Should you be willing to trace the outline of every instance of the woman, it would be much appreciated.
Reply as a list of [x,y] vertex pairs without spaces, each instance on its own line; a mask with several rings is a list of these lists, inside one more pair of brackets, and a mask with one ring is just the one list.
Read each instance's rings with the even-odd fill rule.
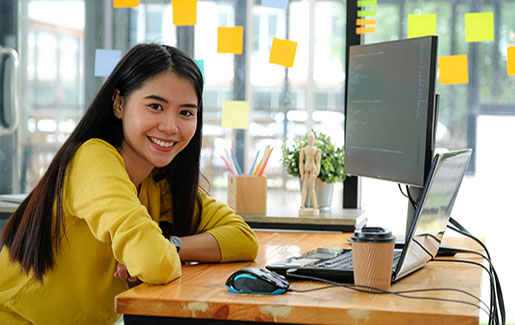
[[[41,180],[8,221],[1,236],[5,246],[0,255],[0,323],[62,324],[66,323],[103,324],[116,322],[119,317],[114,311],[114,296],[128,288],[125,279],[161,284],[174,280],[181,275],[181,261],[221,262],[254,259],[257,253],[257,241],[255,235],[245,222],[224,204],[209,197],[199,187],[199,164],[201,147],[203,82],[201,73],[191,58],[173,47],[154,44],[140,44],[131,49],[118,64],[99,92],[77,127],[57,153]],[[174,245],[167,239],[172,234]]]

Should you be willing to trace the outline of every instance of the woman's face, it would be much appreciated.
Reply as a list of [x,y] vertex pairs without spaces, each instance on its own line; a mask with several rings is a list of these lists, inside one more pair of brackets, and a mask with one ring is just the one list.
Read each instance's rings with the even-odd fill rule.
[[116,117],[122,119],[124,138],[120,150],[121,154],[125,161],[126,168],[134,182],[133,175],[140,175],[144,179],[154,167],[163,167],[169,164],[188,144],[195,133],[197,125],[198,99],[194,88],[190,81],[169,71],[165,71],[147,80],[142,87],[134,91],[126,98],[121,97],[117,90],[114,96],[113,107]]

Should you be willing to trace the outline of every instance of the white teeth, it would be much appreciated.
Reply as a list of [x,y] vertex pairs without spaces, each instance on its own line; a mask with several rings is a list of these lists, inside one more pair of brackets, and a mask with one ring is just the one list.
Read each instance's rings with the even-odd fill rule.
[[151,137],[149,137],[150,140],[155,143],[159,145],[160,146],[168,148],[169,147],[173,146],[175,142],[165,142],[155,138]]

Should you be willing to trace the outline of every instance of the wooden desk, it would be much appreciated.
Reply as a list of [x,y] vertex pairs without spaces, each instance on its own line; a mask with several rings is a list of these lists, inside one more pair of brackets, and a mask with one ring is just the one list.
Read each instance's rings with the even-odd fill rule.
[[[257,232],[260,243],[259,254],[255,262],[217,264],[184,265],[182,277],[166,285],[156,285],[142,284],[118,295],[115,300],[116,312],[131,315],[143,315],[208,319],[309,324],[375,324],[379,323],[400,324],[479,324],[479,309],[472,306],[457,303],[410,299],[400,297],[362,293],[343,288],[334,288],[306,293],[295,293],[291,292],[281,295],[268,295],[238,294],[229,292],[225,286],[225,281],[231,273],[245,266],[260,267],[316,247],[346,247],[349,234],[319,233],[299,233]],[[482,270],[477,266],[460,263],[431,262],[422,269],[392,285],[392,291],[428,288],[458,288],[480,297]],[[471,298],[456,292],[428,292],[415,295],[464,300],[476,303]],[[478,245],[466,239],[455,239],[451,238],[444,241],[459,248],[478,249]],[[290,280],[291,288],[301,290],[325,285],[317,282]],[[466,258],[481,262],[474,254],[460,254],[458,258]],[[125,318],[125,323],[130,324],[142,318],[136,316]],[[164,319],[154,318],[154,322],[158,323]]]

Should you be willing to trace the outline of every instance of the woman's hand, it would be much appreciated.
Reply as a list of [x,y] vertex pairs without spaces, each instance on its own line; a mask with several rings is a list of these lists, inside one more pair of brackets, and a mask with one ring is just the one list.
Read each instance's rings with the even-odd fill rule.
[[117,278],[118,278],[124,281],[133,282],[135,282],[139,279],[136,277],[130,276],[125,265],[117,262],[116,270],[114,273],[114,277]]

